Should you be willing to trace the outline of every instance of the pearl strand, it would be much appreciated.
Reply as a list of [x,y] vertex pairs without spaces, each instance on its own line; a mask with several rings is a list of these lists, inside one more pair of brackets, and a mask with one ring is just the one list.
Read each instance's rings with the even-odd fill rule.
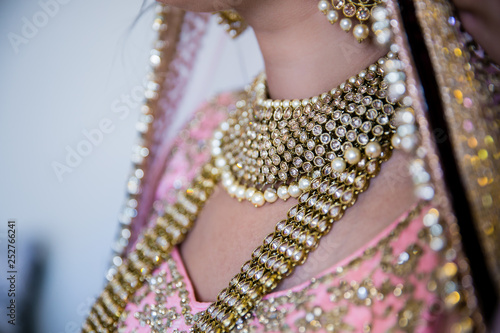
[[298,182],[293,182],[288,185],[283,184],[279,186],[277,190],[273,188],[267,188],[263,192],[251,186],[250,187],[241,183],[226,169],[227,165],[227,162],[224,157],[219,154],[212,154],[215,158],[215,166],[221,171],[222,177],[222,185],[231,197],[236,198],[240,201],[246,200],[253,204],[256,207],[260,207],[266,203],[274,203],[279,198],[285,201],[291,197],[296,198],[306,191],[310,190],[312,179],[307,176],[302,176]]

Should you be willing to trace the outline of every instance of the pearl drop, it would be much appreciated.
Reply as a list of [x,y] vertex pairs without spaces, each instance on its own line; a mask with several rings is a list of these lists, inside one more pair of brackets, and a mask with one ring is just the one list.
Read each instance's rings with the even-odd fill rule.
[[226,160],[222,157],[218,157],[215,161],[215,166],[219,168],[221,168],[225,166],[226,164]]
[[332,169],[337,172],[342,172],[345,170],[346,166],[346,164],[343,158],[339,157],[338,157],[334,159],[333,159],[331,163]]
[[353,34],[358,41],[360,41],[367,38],[369,34],[369,30],[367,26],[364,24],[357,24],[354,28],[353,30]]
[[365,149],[365,153],[368,157],[373,158],[380,156],[381,152],[381,147],[379,143],[377,142],[370,142],[366,145]]
[[247,189],[245,192],[245,198],[250,201],[251,201],[251,199],[253,195],[256,191],[256,189],[252,187],[248,188]]
[[233,184],[229,186],[228,191],[228,193],[232,196],[234,196],[236,192],[237,188],[237,184],[234,184],[233,182]]
[[271,188],[267,188],[264,193],[264,197],[267,202],[271,203],[275,202],[278,198],[276,190]]
[[351,29],[352,25],[352,21],[350,19],[346,18],[345,18],[340,21],[340,25],[341,29],[345,31],[349,31]]
[[242,185],[241,185],[237,187],[235,194],[238,199],[241,200],[245,198],[246,187]]
[[217,156],[221,154],[221,148],[219,147],[213,147],[211,151],[212,156]]
[[345,160],[350,164],[355,164],[359,162],[361,158],[361,154],[359,150],[359,149],[353,147],[348,149],[347,150],[344,155]]
[[308,191],[311,185],[311,181],[307,176],[306,178],[305,176],[300,179],[298,184],[299,188],[303,191]]
[[280,198],[286,201],[290,196],[289,192],[288,191],[288,187],[285,185],[283,185],[278,188],[277,193],[279,197]]
[[232,178],[225,178],[224,180],[223,178],[222,184],[227,190],[233,183],[233,182]]
[[396,134],[395,133],[391,139],[391,143],[394,148],[399,149],[401,146],[401,137],[398,135]]
[[219,131],[215,131],[214,134],[214,138],[218,140],[222,139],[224,135],[223,134],[222,132],[218,130]]
[[336,22],[337,22],[339,15],[338,17],[338,12],[333,10],[329,10],[327,14],[327,18],[332,24]]
[[252,196],[251,200],[252,204],[254,204],[255,207],[259,207],[263,205],[264,205],[265,201],[264,195],[260,191],[256,191]]
[[293,182],[295,183],[290,184],[290,186],[288,188],[288,192],[290,195],[291,196],[295,198],[299,196],[302,192],[302,191],[299,187],[297,183]]
[[325,11],[329,8],[329,4],[326,0],[322,0],[320,1],[319,1],[318,5],[318,9],[321,11]]

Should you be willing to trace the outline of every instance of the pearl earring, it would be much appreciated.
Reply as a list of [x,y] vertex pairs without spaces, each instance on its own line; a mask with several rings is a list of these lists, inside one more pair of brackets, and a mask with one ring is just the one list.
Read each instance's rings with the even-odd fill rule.
[[225,10],[214,13],[217,17],[217,24],[222,25],[231,38],[235,38],[241,34],[248,26],[242,17],[234,10]]
[[[347,32],[352,29],[354,37],[360,42],[367,38],[369,34],[369,28],[365,23],[370,18],[372,10],[376,8],[383,1],[379,0],[362,0],[358,1],[352,0],[320,0],[318,4],[318,9],[325,14],[330,23],[333,24],[339,20],[339,11],[343,14],[344,18],[340,19],[339,26],[340,24],[341,29]],[[355,17],[358,21],[358,24],[354,25],[351,18]]]

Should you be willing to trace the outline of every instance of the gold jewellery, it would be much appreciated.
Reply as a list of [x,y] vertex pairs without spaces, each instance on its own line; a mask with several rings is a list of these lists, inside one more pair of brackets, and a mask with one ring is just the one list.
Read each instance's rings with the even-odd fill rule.
[[[240,198],[249,194],[254,186],[258,187],[249,199],[257,206],[293,195],[299,202],[288,211],[287,216],[276,224],[275,231],[268,235],[225,289],[218,294],[217,300],[204,311],[196,314],[190,320],[193,332],[228,332],[245,319],[262,297],[275,289],[279,282],[294,271],[295,267],[304,263],[310,252],[317,248],[321,239],[356,201],[358,195],[368,188],[370,180],[378,174],[381,164],[389,158],[392,150],[391,139],[396,131],[393,121],[395,102],[387,94],[387,84],[384,80],[384,63],[396,56],[391,53],[331,91],[320,96],[300,101],[270,101],[265,99],[265,76],[259,76],[238,102],[234,110],[230,109],[227,119],[215,133],[211,144],[213,157],[201,170],[187,189],[178,192],[176,202],[167,206],[141,235],[135,247],[125,259],[92,308],[83,328],[83,332],[107,332],[116,331],[119,320],[129,300],[146,281],[146,277],[168,258],[172,248],[181,242],[192,227],[204,205],[221,179],[232,195]],[[287,187],[287,193],[271,197],[268,190],[279,184]],[[262,193],[264,185],[270,187]]]
[[217,24],[222,25],[231,38],[235,38],[239,36],[243,31],[245,31],[248,26],[244,19],[240,16],[238,12],[234,10],[225,10],[214,13],[217,17]]
[[[339,12],[344,16],[339,23],[341,29],[347,32],[352,29],[354,37],[360,42],[367,38],[369,35],[369,28],[366,22],[372,15],[376,16],[378,15],[379,5],[383,2],[380,0],[321,0],[318,4],[318,9],[324,13],[329,21],[333,24],[339,20]],[[356,18],[359,23],[353,26],[352,19]]]
[[392,52],[386,58],[382,58],[378,62],[329,92],[309,99],[299,100],[272,100],[266,99],[265,75],[260,74],[250,89],[251,100],[238,102],[237,108],[215,133],[215,137],[212,141],[212,155],[222,175],[222,184],[229,194],[239,200],[248,200],[257,207],[274,202],[279,199],[286,200],[291,197],[296,198],[316,184],[321,175],[336,179],[343,171],[353,169],[362,159],[366,164],[370,158],[378,158],[382,151],[383,137],[394,128],[390,121],[394,111],[394,101],[387,94],[387,83],[382,80],[383,71],[382,67],[387,59],[396,58]]
[[[339,23],[341,29],[347,32],[352,29],[354,37],[360,42],[369,37],[370,30],[366,22],[372,17],[374,20],[372,29],[376,37],[376,41],[381,44],[386,44],[389,40],[389,22],[387,18],[388,14],[386,9],[381,4],[383,0],[320,0],[318,4],[318,9],[323,12],[331,24],[335,23],[340,19],[339,12],[344,16]],[[248,26],[244,19],[234,10],[225,10],[214,13],[217,17],[218,24],[222,25],[231,38],[237,38]],[[357,19],[358,23],[353,27],[353,19]]]

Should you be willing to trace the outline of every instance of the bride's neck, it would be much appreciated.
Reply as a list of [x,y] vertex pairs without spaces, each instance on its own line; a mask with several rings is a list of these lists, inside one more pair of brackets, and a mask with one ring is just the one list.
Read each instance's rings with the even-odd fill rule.
[[337,23],[332,26],[324,15],[316,8],[317,0],[253,0],[244,2],[236,8],[254,30],[264,59],[270,97],[274,99],[286,99],[307,98],[330,90],[351,76],[356,74],[385,54],[388,51],[366,40],[362,43],[358,43],[350,32],[344,32]]

